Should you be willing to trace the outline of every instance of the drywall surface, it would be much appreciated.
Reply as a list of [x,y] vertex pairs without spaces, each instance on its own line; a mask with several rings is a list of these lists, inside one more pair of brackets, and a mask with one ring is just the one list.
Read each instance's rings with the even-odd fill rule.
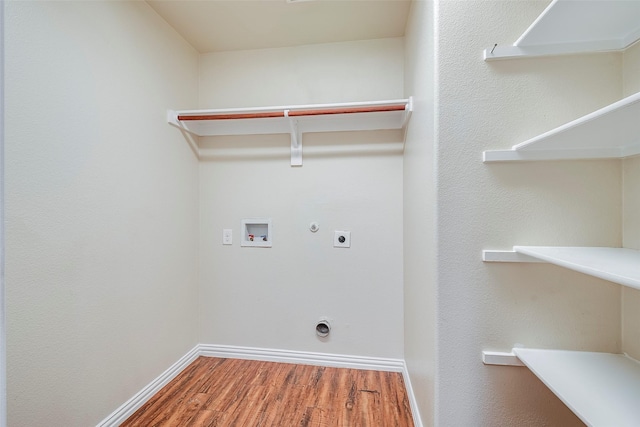
[[[632,158],[623,160],[624,202],[624,247],[640,250],[640,155]],[[622,333],[623,351],[640,361],[640,291],[631,288],[623,287],[622,307],[623,311],[622,320]]]
[[200,108],[223,108],[347,102],[379,100],[402,98],[403,92],[403,38],[393,38],[364,41],[311,45],[298,47],[224,52],[200,55]]
[[622,242],[621,219],[621,166],[618,160],[574,161],[482,164],[482,150],[506,148],[595,110],[621,98],[621,54],[607,54],[483,62],[482,50],[496,43],[512,44],[549,2],[469,1],[442,1],[438,3],[437,71],[439,78],[437,123],[438,141],[438,400],[436,420],[440,426],[553,425],[581,425],[580,421],[526,368],[484,366],[481,361],[481,350],[508,350],[517,342],[529,347],[620,351],[620,286],[546,264],[482,263],[482,249],[509,249],[514,245],[588,245],[619,246]]
[[[640,235],[638,231],[640,227],[639,221],[640,213],[640,155],[623,160],[624,173],[623,177],[624,183],[624,247],[640,250]],[[623,286],[622,291],[622,351],[640,361],[640,291]]]
[[[0,114],[0,163],[2,166],[0,168],[0,264],[4,273],[5,248],[5,209],[4,184],[5,180],[4,163],[4,93],[4,31],[3,29],[0,33],[0,101],[3,110],[3,114]],[[3,272],[0,275],[0,426],[6,427],[7,400],[6,391],[6,325],[5,284],[5,276]],[[4,29],[4,4],[0,8],[0,26]]]
[[414,394],[419,407],[421,419],[424,425],[432,425],[434,410],[435,334],[436,285],[435,281],[436,255],[435,251],[436,237],[435,220],[436,204],[435,187],[434,94],[435,85],[434,66],[434,19],[433,2],[415,1],[412,6],[405,36],[405,95],[413,95],[414,111],[407,130],[404,155],[404,208],[403,212],[404,236],[404,353]]
[[623,80],[624,96],[628,96],[638,92],[640,92],[640,42],[637,42],[626,50],[623,55]]
[[[200,167],[201,221],[201,257],[200,326],[201,342],[208,343],[378,357],[402,358],[403,349],[402,308],[402,136],[400,131],[318,133],[303,136],[303,167],[290,167],[290,140],[288,135],[217,137],[201,138],[202,160]],[[292,48],[205,55],[201,59],[201,105],[218,107],[354,101],[402,97],[402,43],[394,40],[336,45],[335,56],[331,55],[333,45]],[[273,229],[273,248],[240,247],[241,219],[271,218]],[[333,248],[334,230],[351,231],[351,248]],[[324,316],[330,319],[332,330],[326,339],[315,335],[316,322]],[[312,89],[314,93],[300,93],[290,87],[291,73],[300,79],[310,79],[299,86]],[[380,56],[386,57],[387,66],[398,71],[388,74],[369,65]],[[233,245],[222,245],[222,229],[233,229]],[[312,74],[317,69],[330,70],[322,80]],[[259,81],[262,89],[254,91],[246,88]],[[313,221],[320,225],[315,234],[309,228]],[[229,76],[244,74],[246,78],[234,80]],[[219,67],[225,67],[224,78],[219,78]],[[359,80],[370,80],[365,88]],[[377,49],[359,47],[377,45]]]
[[5,2],[6,94],[6,281],[8,372],[8,426],[90,426],[98,423],[197,344],[197,279],[198,175],[196,158],[180,133],[166,124],[166,108],[191,108],[197,101],[197,54],[143,2]]
[[[640,250],[640,156],[637,156],[623,161],[623,200],[624,206],[623,215],[623,245],[626,247]],[[640,92],[640,43],[637,43],[623,53],[623,79],[624,95],[627,96]]]
[[[623,246],[629,248],[640,250],[640,155],[623,161]],[[622,320],[623,350],[636,359],[640,359],[640,291],[628,288],[623,288],[623,315]],[[624,95],[627,96],[640,91],[640,43],[636,43],[623,54],[623,71]]]

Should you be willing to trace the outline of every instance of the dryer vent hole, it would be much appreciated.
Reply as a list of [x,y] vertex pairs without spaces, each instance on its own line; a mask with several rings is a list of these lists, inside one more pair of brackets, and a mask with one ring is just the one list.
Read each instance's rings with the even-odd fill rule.
[[325,323],[320,323],[316,325],[316,331],[318,335],[322,337],[326,337],[328,335],[330,331],[330,326]]

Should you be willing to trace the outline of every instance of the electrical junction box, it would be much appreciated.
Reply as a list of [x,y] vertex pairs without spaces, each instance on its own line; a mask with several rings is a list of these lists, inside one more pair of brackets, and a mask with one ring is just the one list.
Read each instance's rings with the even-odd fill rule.
[[350,248],[351,236],[350,231],[340,231],[336,230],[334,233],[334,242],[333,246],[339,248]]

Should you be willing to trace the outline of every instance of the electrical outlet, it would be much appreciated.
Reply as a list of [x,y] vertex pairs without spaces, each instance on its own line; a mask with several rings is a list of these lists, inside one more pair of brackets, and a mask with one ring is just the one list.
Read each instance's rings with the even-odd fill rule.
[[335,247],[342,248],[350,248],[351,236],[350,231],[340,231],[336,230],[334,233],[334,242],[333,246]]

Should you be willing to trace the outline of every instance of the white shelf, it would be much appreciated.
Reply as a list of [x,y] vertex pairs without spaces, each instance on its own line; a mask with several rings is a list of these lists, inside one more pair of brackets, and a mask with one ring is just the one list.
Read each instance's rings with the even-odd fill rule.
[[[411,111],[410,98],[383,101],[325,104],[321,104],[244,108],[190,110],[170,111],[168,118],[170,124],[198,136],[233,135],[291,133],[290,121],[297,120],[300,132],[314,132],[391,129],[400,129],[404,127]],[[395,108],[401,105],[402,109],[386,111],[356,112],[362,109],[375,108],[383,109],[391,107]],[[267,114],[278,114],[280,117],[265,117],[251,118],[252,114],[260,116]],[[212,118],[200,120],[185,120],[189,118],[207,116]],[[223,120],[215,117],[229,117]]]
[[585,423],[590,426],[610,426],[623,427],[640,425],[640,363],[622,354],[553,350],[514,348],[513,351],[522,362],[580,418]]
[[[588,426],[640,426],[640,363],[624,355],[619,354],[514,348],[511,353],[483,351],[483,363],[519,366],[521,361],[546,385]],[[547,8],[512,46],[494,46],[484,51],[484,60],[489,61],[503,59],[618,51],[623,51],[640,39],[640,1],[602,0],[553,0]],[[640,92],[515,146],[508,150],[484,151],[483,162],[525,161],[610,158],[624,158],[640,154]],[[546,262],[640,290],[640,251],[622,248],[514,246],[512,251],[485,250],[482,257],[484,262]]]
[[483,155],[483,162],[548,160],[602,158],[623,158],[640,154],[640,91],[615,103],[519,144],[514,146],[509,150],[485,151]]
[[412,100],[405,99],[365,102],[245,108],[168,111],[168,123],[197,136],[268,134],[286,133],[291,135],[292,166],[302,165],[302,134],[312,132],[356,131],[394,129],[404,129],[412,112]]
[[554,0],[512,46],[495,46],[484,51],[484,59],[488,61],[500,59],[585,53],[624,50],[640,38],[640,1],[602,0]]
[[535,262],[539,260],[550,263],[636,289],[640,289],[640,251],[626,248],[594,247],[553,247],[531,246],[514,246],[512,251],[483,251],[483,260],[487,262]]

